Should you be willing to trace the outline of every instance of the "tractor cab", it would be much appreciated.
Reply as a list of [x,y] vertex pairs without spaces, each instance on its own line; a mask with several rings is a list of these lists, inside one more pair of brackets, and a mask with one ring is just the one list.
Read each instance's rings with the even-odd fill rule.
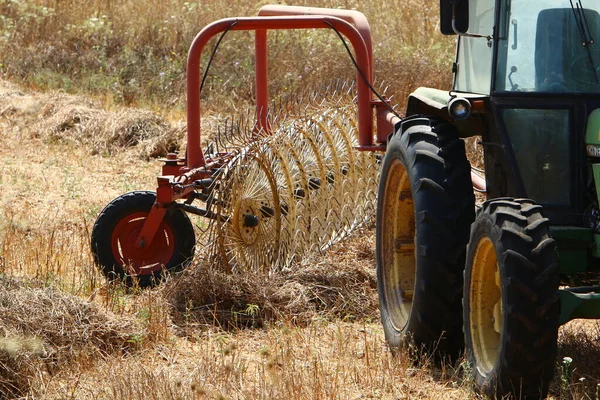
[[454,67],[454,83],[449,98],[484,99],[486,106],[482,115],[469,114],[468,122],[456,122],[462,136],[481,135],[485,158],[488,198],[507,196],[531,198],[543,206],[553,225],[595,226],[599,223],[591,215],[597,215],[597,190],[592,180],[595,158],[600,155],[600,110],[600,78],[600,2],[561,0],[532,1],[524,0],[441,0],[441,29],[443,34],[458,34],[457,55]]
[[534,2],[523,0],[501,0],[497,6],[495,0],[470,1],[464,11],[467,15],[462,17],[468,21],[467,29],[462,32],[456,28],[455,21],[452,32],[460,35],[454,90],[462,92],[489,94],[493,92],[590,93],[600,93],[600,44],[596,44],[594,39],[600,34],[600,4],[590,3],[588,8],[582,8],[578,3],[571,6],[570,0],[557,0]]

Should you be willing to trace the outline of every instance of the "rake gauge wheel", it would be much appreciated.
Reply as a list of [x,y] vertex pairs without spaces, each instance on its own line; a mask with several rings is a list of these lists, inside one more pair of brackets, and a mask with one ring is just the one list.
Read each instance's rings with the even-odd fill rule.
[[550,237],[548,220],[541,215],[542,208],[528,199],[495,199],[484,204],[472,226],[470,242],[468,246],[464,286],[464,327],[467,356],[472,366],[475,385],[481,392],[493,398],[539,399],[547,395],[549,382],[553,375],[557,346],[559,307],[558,287],[559,283],[558,257],[554,240]]
[[407,344],[415,344],[420,350],[454,358],[458,357],[463,347],[461,300],[462,296],[462,276],[470,225],[474,218],[474,198],[470,178],[470,166],[465,156],[464,142],[458,138],[455,127],[449,124],[428,118],[408,118],[403,121],[400,130],[389,140],[382,166],[377,208],[376,247],[378,290],[382,323],[387,341],[392,350]]
[[99,215],[93,227],[91,238],[91,246],[94,260],[108,279],[124,281],[128,285],[136,284],[143,288],[159,283],[165,273],[180,270],[188,266],[194,256],[195,236],[192,224],[184,212],[177,209],[169,209],[160,225],[158,232],[149,246],[142,248],[136,247],[136,240],[156,199],[155,192],[135,191],[119,196],[108,204]]

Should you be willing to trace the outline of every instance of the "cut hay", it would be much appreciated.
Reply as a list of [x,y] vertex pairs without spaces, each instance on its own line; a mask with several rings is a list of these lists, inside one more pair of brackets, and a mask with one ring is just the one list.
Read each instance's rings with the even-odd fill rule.
[[31,94],[20,92],[6,85],[0,89],[0,117],[12,119],[26,132],[49,143],[70,143],[87,146],[92,154],[108,156],[126,150],[143,159],[147,159],[165,156],[168,152],[179,152],[184,137],[185,129],[182,123],[172,124],[162,117],[150,111],[131,109],[121,109],[117,111],[107,111],[98,104],[83,97],[56,92],[47,94]]
[[[273,274],[269,277],[247,272],[227,274],[212,266],[206,261],[200,261],[195,268],[191,268],[166,285],[164,295],[173,307],[173,321],[180,329],[179,333],[185,335],[188,329],[200,325],[216,325],[224,329],[234,329],[248,327],[258,327],[281,320],[303,326],[316,318],[331,318],[351,320],[362,320],[377,317],[378,306],[374,265],[373,237],[371,232],[362,229],[354,238],[334,247],[326,254],[319,254],[304,261],[290,270]],[[370,234],[366,239],[359,236]]]
[[[582,399],[587,398],[597,398],[600,390],[600,365],[598,361],[600,357],[600,321],[579,319],[571,321],[559,328],[557,367],[556,374],[558,379],[554,379],[551,385],[550,392],[562,398]],[[565,365],[565,358],[571,359],[570,365]]]
[[141,336],[143,331],[137,323],[130,319],[115,316],[79,298],[54,289],[17,279],[0,276],[0,398],[15,398],[27,395],[34,380],[42,375],[53,374],[64,368],[68,368],[72,364],[81,363],[96,357],[123,351],[132,345],[132,339]]
[[51,141],[68,141],[90,146],[92,154],[111,155],[124,149],[133,148],[139,157],[146,159],[164,156],[168,153],[178,151],[183,137],[183,126],[172,126],[163,118],[149,111],[126,109],[115,112],[105,111],[91,104],[81,104],[72,96],[59,94],[48,100],[48,104],[42,111],[43,118],[35,125],[35,130],[38,135]]

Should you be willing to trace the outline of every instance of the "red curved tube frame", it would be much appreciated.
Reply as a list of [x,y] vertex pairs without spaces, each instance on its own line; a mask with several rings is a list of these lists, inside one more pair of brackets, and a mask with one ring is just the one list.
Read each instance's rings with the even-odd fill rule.
[[[355,10],[277,5],[265,5],[258,12],[258,16],[288,16],[319,15],[336,17],[352,24],[359,32],[367,48],[369,64],[369,70],[362,70],[371,85],[373,81],[373,65],[372,37],[368,20],[364,14]],[[269,129],[267,113],[263,110],[268,110],[268,100],[267,73],[268,61],[266,30],[256,31],[256,43],[255,47],[256,61],[256,89],[258,124],[259,128]],[[393,131],[395,123],[401,120],[380,101],[372,101],[372,106],[376,107],[377,117],[377,143],[383,143],[387,142],[387,135]],[[377,151],[385,151],[385,145],[374,146],[372,140],[372,132],[363,132],[359,137],[359,145],[358,150]],[[357,71],[357,83],[363,79]]]
[[[187,66],[187,126],[188,130],[187,157],[187,167],[191,169],[204,166],[205,161],[201,146],[200,113],[200,57],[207,42],[215,35],[231,27],[231,30],[254,30],[258,31],[321,28],[329,28],[334,27],[343,35],[348,38],[353,47],[359,68],[367,74],[371,73],[371,66],[369,60],[369,52],[362,35],[356,28],[349,23],[337,17],[318,15],[320,16],[291,16],[230,18],[217,21],[207,26],[195,37],[189,50]],[[361,78],[357,80],[359,142],[361,146],[372,146],[373,123],[371,97],[369,87]],[[257,55],[257,70],[263,71],[265,75],[257,76],[257,88],[262,87],[261,107],[265,107],[266,85],[266,59],[259,60]],[[265,35],[264,40],[266,44],[266,32],[258,34],[257,42],[263,42],[261,35]],[[263,119],[260,123],[266,128],[266,113],[262,111]]]
[[[372,85],[372,55],[370,31],[365,16],[358,12],[345,13],[340,10],[337,14],[357,25],[358,29],[345,20],[334,16],[311,15],[266,16],[223,19],[210,24],[200,31],[193,41],[188,54],[187,67],[187,148],[186,167],[178,166],[163,168],[167,175],[176,174],[175,181],[167,176],[158,177],[157,202],[151,210],[141,231],[136,240],[136,245],[140,247],[151,244],[165,212],[164,207],[176,200],[186,196],[195,189],[189,182],[205,177],[207,164],[201,147],[200,102],[200,59],[205,46],[212,37],[226,30],[256,30],[256,74],[258,126],[269,130],[267,113],[268,101],[267,49],[266,35],[268,30],[310,29],[335,28],[349,40],[354,49],[357,64]],[[357,81],[359,145],[362,150],[382,150],[381,146],[373,146],[373,114],[372,109],[375,105],[379,112],[381,107],[373,103],[368,85],[361,77]],[[286,12],[297,12],[299,8],[286,8]],[[278,12],[279,8],[274,10],[267,7],[263,12]],[[330,12],[326,9],[317,9],[321,12]]]
[[[258,12],[258,16],[290,16],[313,15],[319,15],[336,17],[352,24],[359,32],[367,48],[369,64],[369,71],[364,71],[371,84],[373,80],[373,65],[372,38],[370,26],[366,17],[363,13],[355,10],[335,9],[329,8],[309,7],[278,5],[265,5]],[[257,59],[259,58],[257,53]]]

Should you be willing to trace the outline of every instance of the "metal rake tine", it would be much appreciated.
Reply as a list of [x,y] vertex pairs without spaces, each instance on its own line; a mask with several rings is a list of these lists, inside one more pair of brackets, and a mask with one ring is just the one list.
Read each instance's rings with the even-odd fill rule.
[[[272,135],[267,137],[264,131],[256,132],[255,118],[249,123],[250,113],[241,117],[235,129],[220,135],[241,137],[242,147],[237,151],[258,155],[272,172],[279,171],[289,177],[285,183],[277,181],[278,192],[285,186],[292,190],[278,201],[286,207],[281,221],[287,221],[280,227],[280,233],[284,239],[279,254],[272,253],[272,260],[256,261],[270,273],[285,269],[308,251],[323,249],[345,236],[368,217],[362,212],[372,212],[372,187],[375,174],[372,169],[352,166],[347,168],[348,173],[344,174],[342,170],[350,161],[363,162],[363,158],[349,156],[355,142],[354,124],[348,122],[348,118],[354,118],[356,113],[341,111],[346,105],[351,108],[355,107],[352,102],[354,84],[338,79],[317,90],[303,88],[273,100],[267,111],[267,117],[272,127]],[[285,172],[277,168],[281,161],[265,158],[262,153],[275,154],[274,150],[283,147],[287,149],[280,154],[291,159]],[[321,190],[309,190],[307,180],[311,177],[320,179],[322,183]],[[224,197],[230,188],[223,175],[221,188],[215,194],[221,193]],[[295,209],[298,214],[290,220],[287,216],[288,209]],[[296,189],[304,189],[306,196],[296,196]],[[367,195],[357,204],[356,195],[360,193]],[[254,108],[255,117],[266,111]],[[336,177],[332,180],[326,179],[331,175]],[[316,168],[317,159],[321,166]],[[228,202],[235,200],[229,196]]]

